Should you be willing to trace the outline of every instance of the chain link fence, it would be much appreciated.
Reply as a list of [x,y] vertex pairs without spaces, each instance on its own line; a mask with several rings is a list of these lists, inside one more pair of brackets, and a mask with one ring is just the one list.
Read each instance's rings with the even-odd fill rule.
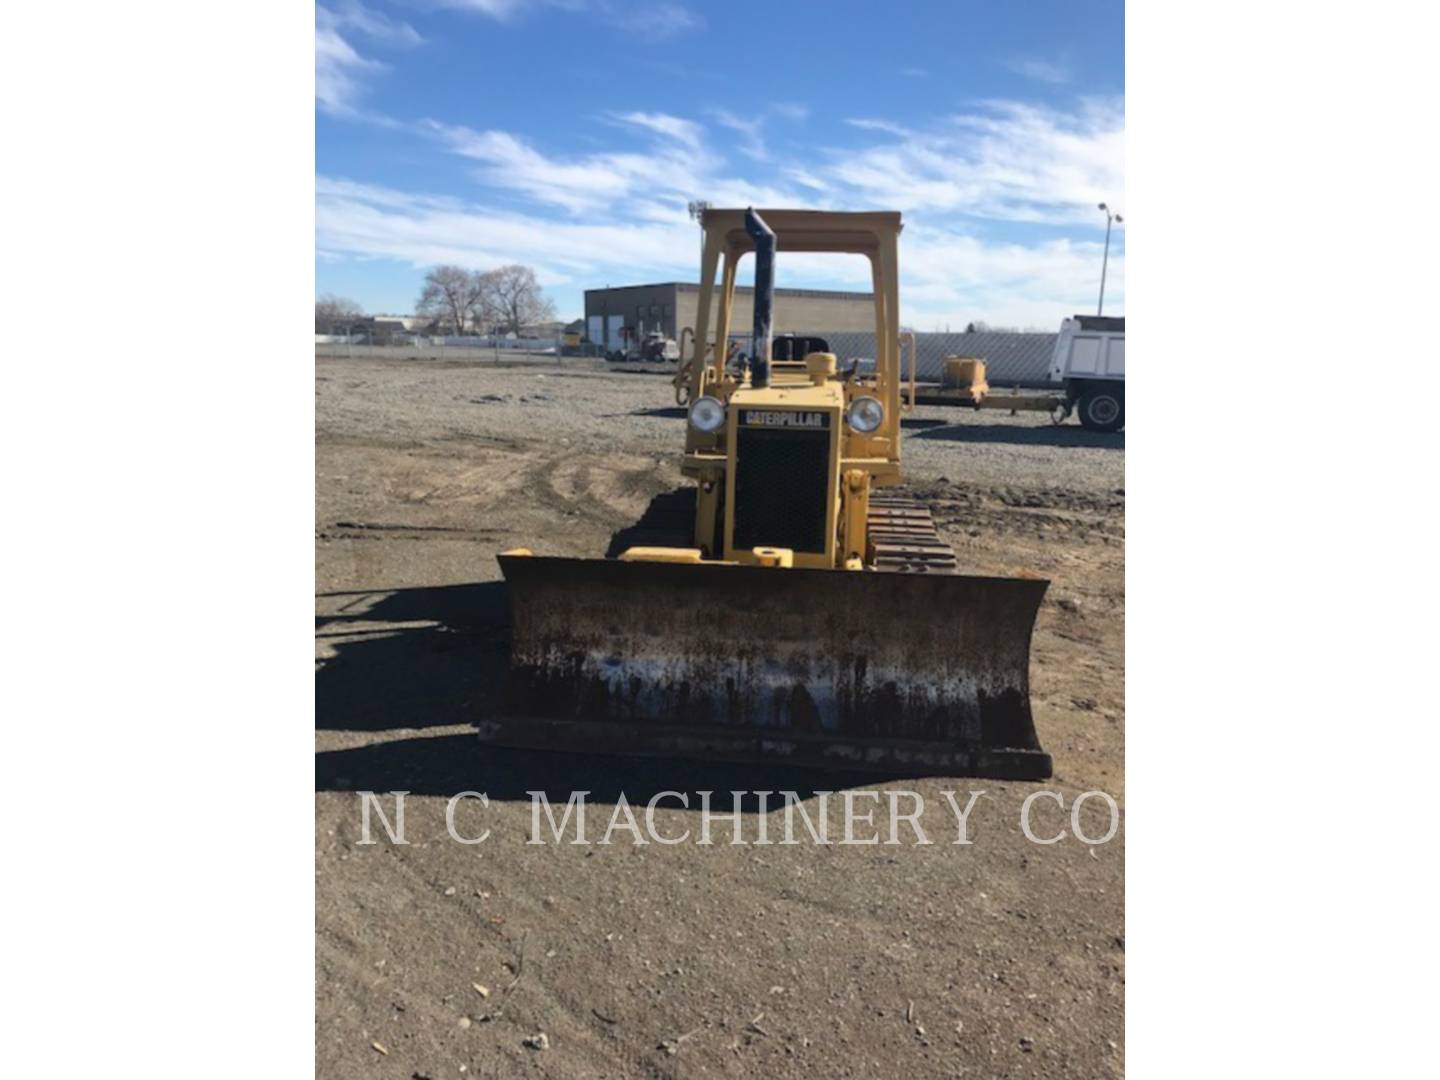
[[[936,384],[942,380],[944,359],[951,356],[975,357],[986,360],[988,381],[996,388],[1048,388],[1055,385],[1049,372],[1058,334],[998,332],[967,333],[917,332],[917,380]],[[316,356],[435,359],[500,358],[519,355],[556,357],[601,355],[599,346],[563,347],[559,339],[416,337],[401,343],[373,344],[361,337],[347,338],[316,336]],[[873,333],[812,331],[813,336],[824,338],[842,362],[857,359],[874,361],[874,337]],[[736,334],[732,338],[748,349],[748,336]]]
[[418,336],[376,344],[361,334],[349,337],[316,334],[315,355],[319,357],[369,357],[393,359],[457,359],[514,356],[560,356],[562,347],[561,340],[553,338],[532,338],[428,337]]
[[[986,360],[988,381],[995,387],[1046,388],[1056,385],[1050,378],[1050,368],[1058,334],[1042,333],[998,332],[966,333],[918,332],[916,336],[917,356],[917,381],[935,383],[942,382],[945,358],[955,356]],[[873,360],[875,353],[873,333],[815,332],[830,344],[832,350],[842,361],[859,358]]]

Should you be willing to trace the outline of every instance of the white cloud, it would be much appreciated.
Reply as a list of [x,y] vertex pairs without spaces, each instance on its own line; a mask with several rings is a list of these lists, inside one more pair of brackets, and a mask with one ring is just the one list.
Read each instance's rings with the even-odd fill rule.
[[[389,69],[387,64],[361,53],[353,43],[357,36],[365,36],[373,46],[393,48],[420,45],[424,39],[411,25],[365,5],[361,0],[329,0],[316,6],[316,98],[320,108],[337,115],[357,116],[368,80]],[[704,18],[682,5],[668,2],[636,5],[612,3],[608,0],[427,0],[431,6],[478,13],[504,23],[529,10],[543,8],[590,13],[644,41],[661,40],[704,27]],[[366,118],[387,124],[387,118],[371,115]]]
[[707,111],[717,124],[739,134],[738,148],[741,153],[755,161],[767,162],[770,158],[765,136],[766,123],[769,117],[777,116],[792,122],[802,122],[810,116],[809,106],[793,102],[775,102],[759,113],[747,116],[741,116],[722,108],[713,108]]
[[830,184],[813,173],[801,168],[787,168],[783,174],[790,182],[818,192],[827,193],[833,190]]
[[317,179],[317,249],[359,257],[385,257],[420,267],[447,262],[483,269],[514,261],[534,266],[547,285],[576,280],[588,287],[597,275],[609,270],[617,281],[626,280],[640,268],[690,276],[698,256],[698,232],[681,205],[671,220],[640,224],[616,218],[589,222],[561,221],[428,195],[420,195],[325,176]]
[[338,178],[316,175],[316,193],[318,197],[354,200],[390,208],[411,210],[416,209],[463,211],[467,205],[464,201],[451,196],[436,196],[404,192],[380,186]]
[[699,14],[679,4],[667,2],[635,5],[623,2],[619,4],[601,3],[599,8],[609,21],[643,40],[664,40],[687,32],[699,30],[705,26],[705,21]]
[[694,150],[698,150],[701,144],[702,128],[694,122],[666,114],[660,113],[631,112],[620,114],[610,114],[613,120],[643,128],[672,139]]
[[430,122],[426,125],[441,137],[456,154],[482,163],[481,178],[494,186],[521,192],[540,202],[553,204],[573,212],[596,208],[626,193],[644,161],[638,155],[596,154],[568,163],[551,160],[525,142],[505,131],[480,131]]
[[354,114],[368,78],[389,69],[386,64],[361,55],[341,31],[363,35],[379,43],[395,46],[419,45],[423,39],[409,24],[395,20],[354,0],[343,0],[331,6],[319,5],[316,9],[316,101],[324,110],[337,114]]
[[[535,267],[546,287],[589,288],[597,284],[657,278],[695,279],[699,238],[679,199],[646,202],[636,207],[616,206],[587,218],[561,220],[322,176],[317,183],[317,248],[329,257],[393,259],[418,268],[450,262],[481,269],[516,261]],[[924,330],[948,324],[957,328],[974,318],[1002,325],[1054,327],[1062,316],[1090,309],[1099,280],[1100,242],[1059,240],[1028,244],[990,242],[915,218],[909,219],[901,247],[902,302],[904,322]],[[779,270],[782,285],[862,289],[869,287],[868,266],[858,257],[792,254],[783,257]],[[1123,310],[1124,256],[1112,246],[1107,298],[1114,311]],[[720,200],[724,205],[791,204],[785,197],[750,199],[727,197]]]
[[[1094,101],[1067,113],[1010,102],[990,102],[918,130],[879,119],[851,121],[879,141],[860,150],[817,151],[805,168],[755,169],[757,181],[732,168],[709,141],[713,131],[695,120],[660,112],[609,113],[608,120],[644,140],[639,149],[555,154],[511,132],[424,122],[419,129],[474,165],[483,202],[411,193],[327,177],[317,184],[317,247],[331,256],[398,259],[419,266],[451,261],[480,268],[516,261],[535,266],[543,281],[573,289],[653,277],[694,279],[697,259],[697,231],[686,215],[686,201],[699,198],[721,206],[791,206],[840,209],[900,208],[907,216],[901,253],[903,314],[906,322],[923,329],[981,318],[992,323],[1050,327],[1072,312],[1090,310],[1098,283],[1103,219],[1094,206],[1104,199],[1123,206],[1123,115],[1118,101]],[[792,253],[780,266],[781,284],[849,288],[867,288],[868,272],[863,261]],[[1123,237],[1112,243],[1107,300],[1123,311]],[[1045,226],[1023,242],[996,240],[994,221],[1038,222]]]
[[1064,85],[1069,83],[1072,77],[1068,66],[1063,62],[1021,57],[1010,61],[1006,66],[1012,71],[1030,79],[1052,85]]
[[423,42],[421,35],[409,24],[392,18],[379,11],[370,8],[358,0],[333,0],[328,4],[317,8],[317,12],[324,12],[335,26],[352,29],[386,44],[413,46]]
[[698,189],[697,171],[709,160],[689,138],[699,139],[698,131],[680,127],[660,132],[658,128],[669,128],[662,114],[632,114],[628,122],[661,134],[647,152],[604,152],[564,158],[551,157],[506,131],[484,131],[427,121],[423,126],[457,154],[481,164],[479,178],[496,187],[521,193],[538,202],[561,207],[572,213],[601,210],[643,192],[651,196],[663,192],[689,192],[692,199]]
[[742,153],[757,161],[766,161],[768,156],[763,136],[763,119],[746,119],[722,109],[712,109],[711,114],[717,123],[724,127],[734,131],[740,135],[739,148]]
[[917,132],[879,120],[851,120],[853,126],[894,135],[891,139],[858,152],[851,149],[834,151],[829,175],[853,189],[856,197],[909,210],[937,210],[1005,220],[1055,224],[1092,223],[1097,202],[1124,198],[1124,122],[1122,104],[1117,98],[1087,102],[1076,114],[1012,102],[987,102],[974,112],[953,116],[933,129]]
[[[955,330],[974,318],[995,324],[1054,329],[1063,316],[1091,310],[1097,293],[1103,244],[1097,241],[1060,239],[1029,244],[989,242],[919,221],[906,229],[901,248],[902,300],[906,321],[924,330],[949,322]],[[1107,306],[1118,312],[1123,306],[1124,258],[1112,242],[1107,283]]]
[[384,64],[361,57],[336,30],[317,24],[316,35],[315,91],[317,103],[328,111],[342,113],[352,109],[361,92],[366,74],[386,69]]
[[461,10],[471,11],[503,21],[508,19],[524,8],[536,5],[529,4],[524,0],[431,0],[432,6]]
[[858,129],[879,131],[906,138],[913,137],[915,133],[909,129],[893,122],[874,118],[846,118],[845,123]]
[[722,159],[704,144],[704,128],[693,122],[656,112],[613,115],[610,119],[654,136],[642,152],[611,151],[554,157],[507,131],[483,131],[427,120],[420,126],[455,153],[480,164],[477,178],[494,187],[524,195],[538,203],[561,207],[573,215],[597,213],[646,216],[656,204],[667,207],[666,213],[683,213],[687,201],[699,198],[716,204],[803,205],[809,201],[787,189],[724,174]]
[[509,21],[525,13],[543,8],[555,9],[575,13],[589,13],[645,41],[663,40],[705,27],[705,20],[700,14],[678,3],[668,2],[634,4],[628,0],[473,0],[428,0],[433,6],[474,12],[502,22]]

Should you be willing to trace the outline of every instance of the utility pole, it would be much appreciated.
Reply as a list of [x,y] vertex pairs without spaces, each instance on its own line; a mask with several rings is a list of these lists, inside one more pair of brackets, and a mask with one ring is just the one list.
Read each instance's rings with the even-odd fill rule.
[[1106,214],[1107,221],[1099,299],[1096,316],[1103,315],[1103,307],[1106,277],[1108,266],[1108,252],[1112,223],[1124,223],[1124,217],[1118,213],[1113,213],[1105,202],[1098,204],[1098,208]]

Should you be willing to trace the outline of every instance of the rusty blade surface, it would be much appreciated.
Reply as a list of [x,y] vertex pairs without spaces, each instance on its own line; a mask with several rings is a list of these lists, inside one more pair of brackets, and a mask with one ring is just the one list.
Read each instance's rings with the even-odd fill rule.
[[513,614],[512,652],[501,717],[482,726],[482,735],[512,745],[724,758],[781,757],[796,763],[1038,778],[1050,775],[1050,760],[1039,747],[1028,698],[1029,647],[1034,621],[1048,581],[1031,579],[630,562],[526,556],[500,556]]

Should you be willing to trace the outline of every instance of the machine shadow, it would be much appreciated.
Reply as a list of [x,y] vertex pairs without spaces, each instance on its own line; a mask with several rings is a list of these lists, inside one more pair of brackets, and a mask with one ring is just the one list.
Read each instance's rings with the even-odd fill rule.
[[672,406],[634,410],[627,415],[656,418],[675,419],[683,419],[687,417],[688,411],[685,407]]
[[[508,659],[510,629],[505,583],[488,582],[470,585],[322,594],[336,613],[316,616],[317,632],[337,647],[316,672],[316,728],[323,730],[371,732],[474,724],[497,709]],[[699,807],[699,791],[795,791],[801,796],[875,782],[875,778],[789,767],[523,751],[486,745],[473,734],[400,737],[360,747],[316,753],[316,791],[402,791],[448,797],[470,790],[485,792],[491,799],[529,801],[531,791],[545,791],[552,801],[568,801],[570,791],[589,791],[593,799],[614,801],[622,791],[631,802],[644,801],[665,790],[690,794],[691,807]],[[715,805],[728,811],[728,800]]]
[[[530,801],[532,791],[544,791],[552,803],[567,801],[573,791],[585,791],[592,802],[615,802],[622,793],[630,803],[644,803],[663,791],[688,795],[689,808],[699,810],[701,791],[792,791],[807,799],[818,792],[876,785],[877,777],[780,766],[765,766],[655,758],[587,755],[507,749],[484,744],[474,735],[463,734],[402,739],[369,746],[316,754],[316,791],[398,791],[448,798],[465,791],[483,791],[491,801]],[[711,798],[714,808],[729,811],[729,799],[720,794]]]
[[333,602],[338,612],[316,616],[316,635],[334,645],[336,655],[322,662],[316,673],[316,728],[324,730],[375,731],[471,723],[496,700],[508,656],[509,624],[504,585],[500,581],[479,584],[393,590],[372,604],[366,601],[384,591],[322,595],[319,599]]
[[1113,433],[1093,432],[1072,424],[1036,426],[975,424],[947,424],[942,421],[941,425],[907,433],[909,438],[942,440],[974,444],[1003,444],[1037,446],[1095,448],[1121,450],[1125,449],[1125,436],[1123,431]]

